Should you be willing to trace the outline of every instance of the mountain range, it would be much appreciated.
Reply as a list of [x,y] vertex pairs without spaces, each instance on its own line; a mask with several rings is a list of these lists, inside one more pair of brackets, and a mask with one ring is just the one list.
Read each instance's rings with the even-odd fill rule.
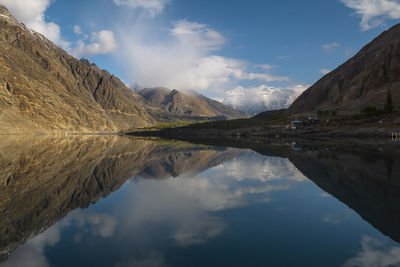
[[0,134],[4,134],[34,132],[32,133],[61,132],[115,132],[154,125],[160,122],[187,119],[199,120],[201,116],[207,119],[220,118],[234,118],[246,115],[205,97],[194,98],[174,91],[169,108],[161,108],[130,89],[119,79],[105,70],[99,69],[96,65],[85,59],[79,60],[71,56],[41,34],[30,29],[13,17],[4,6],[0,7]]
[[152,104],[166,111],[176,115],[189,115],[199,117],[218,117],[226,119],[243,118],[248,116],[248,114],[244,112],[236,110],[230,107],[220,103],[194,91],[189,91],[181,92],[175,89],[171,90],[167,88],[159,87],[154,88],[145,88],[137,93],[142,96]]
[[[249,117],[246,112],[236,110],[194,91],[179,91],[161,87],[140,89],[136,85],[134,90],[128,87],[117,77],[105,70],[101,70],[87,59],[78,60],[40,34],[28,28],[12,16],[4,6],[0,7],[0,134],[72,132],[117,132],[152,126],[162,122],[172,122],[186,120],[192,121],[242,118]],[[383,108],[390,91],[395,111],[399,108],[400,96],[400,23],[383,33],[363,48],[352,58],[322,78],[300,95],[289,108],[287,114],[294,116],[301,114],[314,114],[319,111],[334,110],[340,114],[354,114],[367,107]],[[263,107],[246,107],[254,112],[262,111]]]

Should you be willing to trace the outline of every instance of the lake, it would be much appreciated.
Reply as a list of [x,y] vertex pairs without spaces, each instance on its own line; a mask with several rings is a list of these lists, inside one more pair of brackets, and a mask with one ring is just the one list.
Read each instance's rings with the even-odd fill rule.
[[400,160],[399,145],[394,143],[357,145],[353,142],[323,142],[289,141],[274,143],[237,141],[195,144],[184,142],[113,136],[74,136],[62,138],[48,137],[6,137],[0,143],[0,254],[1,266],[112,266],[116,267],[145,266],[400,266]]

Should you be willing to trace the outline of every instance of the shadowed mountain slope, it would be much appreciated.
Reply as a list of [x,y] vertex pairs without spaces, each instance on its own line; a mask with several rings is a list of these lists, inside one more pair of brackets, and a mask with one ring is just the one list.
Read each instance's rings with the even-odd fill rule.
[[289,111],[290,114],[313,112],[320,110],[330,110],[337,109],[342,113],[358,113],[363,108],[367,106],[375,106],[379,109],[383,109],[386,99],[388,88],[392,93],[394,108],[398,110],[400,105],[400,23],[382,34],[363,48],[353,57],[333,71],[329,73],[308,89],[290,106]]
[[383,233],[399,243],[400,239],[400,234],[398,230],[400,226],[400,162],[398,152],[391,154],[388,152],[383,153],[373,149],[369,150],[360,150],[354,147],[348,147],[346,153],[343,150],[335,151],[335,148],[328,150],[321,150],[317,152],[310,153],[306,150],[302,152],[293,152],[289,157],[290,161],[306,176],[324,190],[345,204],[358,213],[361,217]]

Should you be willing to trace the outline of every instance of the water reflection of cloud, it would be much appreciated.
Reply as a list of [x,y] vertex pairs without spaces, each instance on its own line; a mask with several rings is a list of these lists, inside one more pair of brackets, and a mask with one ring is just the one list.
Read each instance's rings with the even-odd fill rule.
[[[246,155],[222,164],[194,177],[187,174],[174,179],[159,181],[141,180],[131,187],[132,192],[129,197],[130,199],[125,201],[129,210],[128,214],[133,214],[128,219],[124,219],[124,224],[129,228],[128,232],[138,232],[143,225],[158,223],[169,226],[172,232],[171,236],[178,245],[186,246],[201,243],[220,234],[225,228],[223,220],[218,217],[218,212],[224,210],[248,205],[255,202],[265,202],[271,199],[271,193],[279,191],[288,190],[296,183],[304,181],[305,177],[286,159],[265,157],[251,152]],[[242,183],[246,180],[252,183]]]
[[1,266],[8,267],[45,267],[50,266],[44,254],[45,248],[49,246],[53,246],[59,242],[61,237],[60,233],[60,229],[68,224],[61,223],[52,227],[45,232],[28,241],[26,244],[20,247],[9,257],[8,261],[2,264]]
[[145,256],[147,257],[135,258],[125,261],[118,262],[112,267],[160,267],[167,266],[165,259],[159,252],[152,251]]
[[333,196],[326,192],[322,192],[318,195],[322,198],[329,198]]
[[[25,267],[43,267],[50,266],[45,256],[45,248],[54,246],[60,242],[62,229],[74,223],[81,229],[88,228],[91,234],[103,237],[111,237],[114,233],[115,227],[117,224],[117,219],[107,214],[85,213],[80,210],[76,210],[67,217],[51,227],[44,232],[31,239],[25,244],[17,249],[2,266]],[[73,237],[75,242],[79,242],[81,238],[81,234],[77,234]]]
[[322,221],[328,223],[333,224],[337,224],[341,222],[342,220],[342,218],[338,216],[330,214],[327,214],[322,216]]
[[204,203],[203,198],[197,196],[203,194],[211,186],[208,180],[191,178],[185,179],[172,179],[164,181],[144,180],[132,186],[131,193],[125,203],[126,203],[121,212],[126,212],[127,216],[124,219],[123,223],[124,231],[130,233],[138,238],[140,236],[142,227],[149,224],[161,224],[163,227],[168,226],[172,229],[171,238],[179,245],[189,245],[201,243],[217,235],[224,229],[224,225],[220,218],[208,213],[204,208]]
[[244,157],[236,158],[229,162],[224,163],[220,166],[221,174],[227,176],[231,177],[239,181],[248,180],[256,180],[265,182],[270,181],[285,179],[299,181],[306,181],[307,179],[288,159],[273,157],[266,157],[254,152],[251,152]]
[[[288,190],[297,183],[305,181],[305,177],[286,159],[265,157],[250,151],[248,154],[222,164],[195,176],[187,173],[174,179],[162,180],[138,180],[134,183],[127,183],[122,191],[130,193],[125,195],[123,200],[119,200],[114,210],[110,214],[92,212],[88,210],[77,210],[42,234],[27,242],[27,244],[17,249],[5,266],[49,266],[44,256],[45,247],[55,245],[59,242],[62,229],[69,225],[73,224],[76,229],[73,240],[78,243],[92,236],[99,236],[105,238],[129,239],[133,242],[140,244],[149,242],[149,233],[143,230],[152,225],[158,228],[167,229],[169,238],[178,246],[189,246],[203,243],[221,234],[227,226],[218,212],[225,210],[250,205],[255,202],[266,202],[273,198],[273,193]],[[154,252],[159,256],[151,255],[150,259],[142,255],[134,256],[129,260],[119,262],[114,266],[165,266],[165,261],[161,254]],[[154,250],[150,249],[148,253]]]
[[357,253],[355,257],[347,261],[344,265],[344,267],[360,266],[361,267],[379,267],[400,266],[400,247],[391,245],[386,242],[382,241],[366,236],[364,236],[361,241],[361,251]]
[[90,227],[90,232],[94,235],[98,235],[105,238],[113,236],[117,222],[116,218],[107,214],[103,214],[93,213],[86,214],[81,211],[77,211],[72,213],[69,219],[76,221],[78,226],[81,228]]

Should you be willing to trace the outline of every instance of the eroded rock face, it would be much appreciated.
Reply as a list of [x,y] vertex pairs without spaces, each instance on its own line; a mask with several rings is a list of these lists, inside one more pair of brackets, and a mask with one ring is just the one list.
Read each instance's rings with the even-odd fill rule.
[[181,143],[161,143],[149,140],[110,136],[77,136],[65,138],[44,137],[23,137],[7,136],[0,141],[0,260],[5,258],[17,247],[29,238],[42,232],[75,209],[87,207],[91,204],[117,190],[128,180],[134,177],[157,179],[163,179],[179,176],[185,173],[195,173],[212,167],[242,154],[243,151],[232,149],[216,149]]
[[150,125],[155,122],[144,107],[144,99],[125,86],[120,80],[106,71],[102,71],[93,64],[75,59],[42,35],[26,27],[15,19],[2,5],[0,11],[0,130],[1,134],[13,133],[65,131],[70,132],[112,132]]
[[387,90],[390,89],[392,94],[394,106],[397,111],[400,107],[400,24],[393,27],[389,30],[383,33],[362,49],[352,58],[324,77],[303,93],[289,108],[289,113],[293,114],[309,112],[314,112],[318,110],[328,110],[337,109],[343,113],[358,113],[363,108],[367,106],[375,106],[382,110],[386,100]]

